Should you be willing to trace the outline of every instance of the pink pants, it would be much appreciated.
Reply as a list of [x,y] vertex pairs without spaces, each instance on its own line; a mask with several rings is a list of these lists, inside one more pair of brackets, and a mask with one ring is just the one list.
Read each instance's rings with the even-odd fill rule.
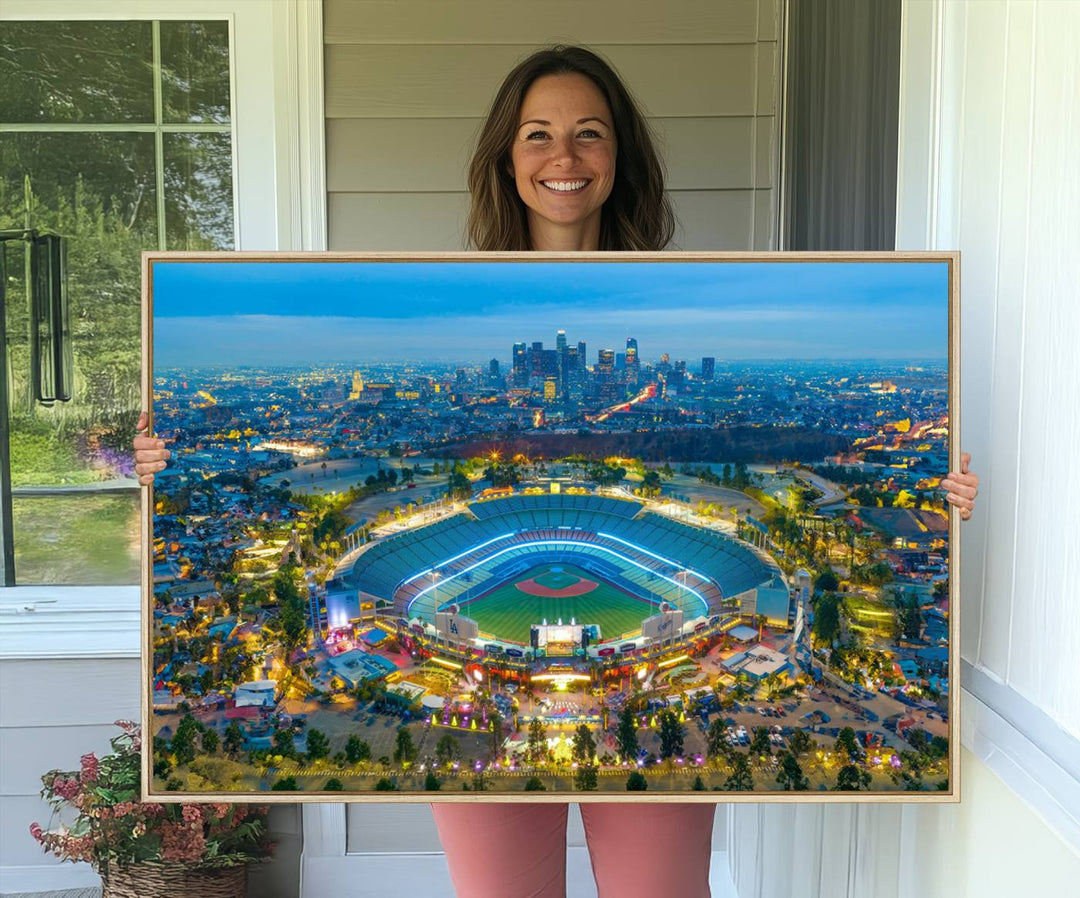
[[[494,803],[486,804],[434,802],[432,808],[457,898],[564,898],[566,874],[567,803]],[[599,898],[652,898],[661,894],[685,898],[709,898],[709,871],[713,822],[716,806],[712,803],[611,803],[581,803],[581,812]]]

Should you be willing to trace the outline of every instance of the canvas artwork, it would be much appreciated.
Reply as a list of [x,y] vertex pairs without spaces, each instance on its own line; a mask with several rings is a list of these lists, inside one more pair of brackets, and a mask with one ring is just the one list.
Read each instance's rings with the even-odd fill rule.
[[949,435],[957,426],[958,257],[954,254],[581,254],[576,256],[157,253],[144,257],[146,402],[173,456],[144,495],[144,790],[160,799],[220,796],[291,800],[957,800],[956,527],[939,482],[959,460]]

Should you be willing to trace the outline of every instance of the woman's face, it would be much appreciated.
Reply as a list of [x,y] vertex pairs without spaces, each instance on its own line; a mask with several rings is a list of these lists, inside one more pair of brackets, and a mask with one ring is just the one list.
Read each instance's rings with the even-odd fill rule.
[[598,232],[601,209],[611,192],[615,173],[616,145],[612,116],[602,93],[589,78],[578,74],[545,75],[534,82],[525,95],[519,114],[519,123],[511,149],[512,172],[519,195],[527,208],[530,231],[535,240],[538,229],[566,229],[586,226]]

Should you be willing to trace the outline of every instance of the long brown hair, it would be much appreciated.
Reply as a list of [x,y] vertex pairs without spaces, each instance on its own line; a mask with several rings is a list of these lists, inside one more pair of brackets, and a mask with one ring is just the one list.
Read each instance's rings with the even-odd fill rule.
[[593,81],[604,96],[612,113],[617,145],[614,182],[611,193],[602,208],[599,244],[600,250],[661,250],[671,241],[674,231],[674,216],[664,189],[664,169],[655,150],[649,127],[633,97],[609,64],[597,55],[584,47],[559,45],[535,52],[511,70],[498,90],[482,128],[467,176],[471,199],[467,230],[470,246],[479,250],[521,251],[530,249],[526,211],[509,170],[510,151],[524,97],[535,80],[550,74],[581,74]]

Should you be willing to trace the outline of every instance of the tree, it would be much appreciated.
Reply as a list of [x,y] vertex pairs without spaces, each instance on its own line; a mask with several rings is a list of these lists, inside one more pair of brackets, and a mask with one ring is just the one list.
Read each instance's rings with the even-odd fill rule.
[[437,740],[435,751],[438,762],[442,765],[448,765],[460,757],[460,747],[456,738],[451,733],[445,733]]
[[540,718],[534,718],[529,724],[528,734],[527,751],[530,760],[536,763],[546,758],[548,749],[545,726]]
[[[927,738],[927,734],[924,730],[913,727],[907,732],[907,741],[916,752],[926,752],[929,744]],[[204,749],[205,747],[205,735],[204,737]]]
[[343,791],[343,784],[338,778],[331,778],[324,784],[323,791]]
[[294,739],[294,731],[290,728],[283,728],[275,731],[272,738],[273,749],[274,753],[292,759],[297,759],[297,754]]
[[579,767],[575,770],[574,779],[574,787],[579,791],[593,791],[597,789],[597,767],[593,765],[584,765]]
[[647,779],[642,772],[635,770],[627,777],[626,788],[629,791],[646,791],[648,787]]
[[546,791],[546,787],[538,776],[533,775],[528,778],[524,787],[524,791]]
[[832,592],[824,594],[817,602],[814,614],[813,633],[819,644],[831,647],[840,633],[840,596]]
[[799,729],[795,729],[788,741],[790,751],[797,759],[814,748],[814,743],[811,737],[805,730]]
[[243,732],[238,722],[234,720],[230,722],[226,730],[224,740],[224,748],[227,754],[234,758],[242,748],[244,739]]
[[776,778],[777,783],[781,785],[785,791],[805,791],[809,789],[809,781],[805,776],[794,754],[790,751],[786,751],[781,754],[780,768]]
[[179,723],[170,744],[170,749],[174,754],[177,766],[181,766],[191,763],[195,757],[195,737],[201,727],[190,714],[186,714]]
[[329,742],[325,734],[318,729],[310,728],[307,734],[307,756],[309,760],[318,760],[329,756]]
[[906,598],[901,611],[901,625],[903,629],[903,635],[910,640],[919,640],[922,630],[922,614],[916,596],[911,592]]
[[724,782],[724,789],[728,791],[750,791],[754,788],[752,772],[746,755],[737,751],[733,756],[732,763],[732,772]]
[[279,778],[272,786],[270,791],[299,791],[299,787],[296,778],[293,776]]
[[571,752],[572,759],[580,765],[590,764],[596,752],[596,744],[589,727],[585,724],[580,724],[577,729],[573,738]]
[[769,731],[767,727],[761,726],[753,728],[753,735],[749,749],[750,754],[756,756],[767,756],[771,755],[771,743],[769,739]]
[[834,787],[834,791],[857,791],[869,789],[871,781],[870,774],[852,763],[841,768],[838,773],[836,785]]
[[394,762],[404,765],[412,763],[416,756],[417,750],[412,738],[410,731],[405,727],[399,727],[397,731],[396,745],[393,756]]
[[616,738],[619,752],[625,760],[631,761],[636,758],[640,749],[637,734],[637,721],[633,710],[628,704],[621,713],[616,733]]
[[699,773],[695,778],[692,787],[692,791],[706,791],[706,789],[703,781]]
[[815,592],[836,592],[839,588],[839,581],[834,571],[830,568],[826,568],[818,573],[814,580],[813,586]]
[[203,751],[208,754],[214,754],[217,750],[219,746],[219,738],[217,734],[214,730],[208,728],[203,731],[201,735],[201,740]]
[[437,791],[441,789],[441,782],[432,770],[429,770],[425,777],[424,787],[425,791]]
[[664,710],[660,716],[660,739],[661,745],[660,754],[661,758],[665,759],[675,756],[682,756],[684,748],[685,727],[671,710]]
[[711,722],[707,735],[707,754],[710,759],[717,759],[726,757],[731,747],[727,740],[726,728],[722,718],[718,717]]
[[374,787],[374,791],[399,791],[399,788],[396,782],[392,778],[383,777],[377,781]]
[[355,735],[350,735],[346,743],[345,750],[346,759],[350,764],[354,764],[371,759],[371,749],[369,744]]
[[854,729],[850,726],[846,726],[840,730],[835,744],[836,750],[845,752],[850,759],[856,757],[860,754],[860,750]]

